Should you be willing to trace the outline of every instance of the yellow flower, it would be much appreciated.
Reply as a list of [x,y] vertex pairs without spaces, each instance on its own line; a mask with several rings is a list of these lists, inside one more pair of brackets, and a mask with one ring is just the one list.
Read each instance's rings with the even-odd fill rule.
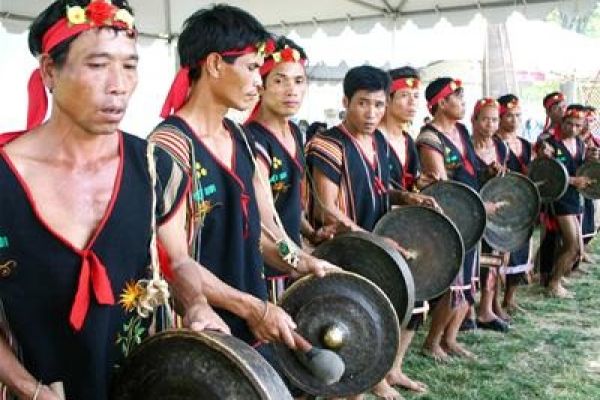
[[125,9],[120,9],[115,13],[114,20],[116,21],[120,21],[126,24],[129,29],[133,29],[134,21],[134,17]]
[[82,7],[78,6],[72,6],[74,7],[67,6],[67,18],[70,23],[74,25],[82,24],[86,22],[86,16],[85,11]]
[[129,281],[120,296],[120,303],[127,312],[133,311],[138,305],[141,299],[145,294],[145,290],[139,282]]

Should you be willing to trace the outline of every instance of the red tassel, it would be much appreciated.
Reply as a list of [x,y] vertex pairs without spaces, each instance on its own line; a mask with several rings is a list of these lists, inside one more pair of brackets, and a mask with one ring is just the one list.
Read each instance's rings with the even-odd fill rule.
[[185,103],[190,85],[189,76],[189,67],[184,67],[177,72],[165,101],[160,115],[162,118],[166,118],[173,113],[177,112]]
[[27,127],[27,131],[38,126],[43,122],[47,112],[48,106],[48,101],[44,85],[39,68],[32,72],[28,84],[28,106]]
[[261,100],[259,99],[257,103],[255,105],[252,111],[249,115],[244,124],[247,124],[251,122],[256,119],[259,113],[261,104]]
[[159,263],[161,271],[168,282],[172,281],[174,277],[170,258],[164,246],[158,239],[157,244]]
[[75,331],[80,331],[86,319],[90,303],[90,283],[98,304],[107,305],[114,305],[115,301],[111,283],[105,267],[93,251],[85,251],[82,255],[82,261],[77,290],[70,313],[70,323]]

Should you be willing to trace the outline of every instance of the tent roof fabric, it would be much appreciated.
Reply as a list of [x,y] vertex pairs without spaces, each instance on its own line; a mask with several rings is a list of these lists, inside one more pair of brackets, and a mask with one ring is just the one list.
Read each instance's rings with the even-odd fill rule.
[[[518,10],[529,18],[541,18],[557,6],[566,12],[583,14],[596,5],[596,0],[326,0],[302,0],[301,2],[288,0],[269,1],[257,0],[231,0],[225,2],[249,11],[276,33],[284,34],[294,30],[301,36],[306,37],[311,36],[319,27],[329,35],[339,35],[347,25],[359,33],[365,33],[371,30],[377,22],[388,28],[397,28],[410,19],[420,27],[431,27],[443,16],[452,24],[463,25],[470,21],[477,12],[493,22],[501,22],[513,11]],[[157,38],[170,39],[176,37],[185,18],[200,8],[210,6],[215,1],[205,0],[129,0],[135,11],[138,28],[144,35]],[[50,4],[51,0],[0,0],[0,18],[22,21],[28,21]]]

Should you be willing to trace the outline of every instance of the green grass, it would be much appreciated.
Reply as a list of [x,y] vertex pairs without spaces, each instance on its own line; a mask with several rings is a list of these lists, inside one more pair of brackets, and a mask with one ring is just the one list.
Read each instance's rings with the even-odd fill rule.
[[[406,399],[481,400],[553,399],[562,400],[600,400],[600,265],[586,265],[591,274],[571,279],[570,289],[576,292],[575,300],[563,300],[548,298],[537,284],[521,288],[517,295],[518,302],[526,311],[515,316],[510,333],[504,334],[479,330],[472,333],[461,334],[458,339],[478,355],[478,361],[467,361],[455,359],[449,364],[438,364],[421,356],[419,351],[427,331],[423,328],[416,336],[405,361],[404,370],[411,377],[424,381],[429,387],[428,393],[421,395],[400,391]],[[593,255],[600,260],[600,242],[596,241],[592,248]],[[369,400],[376,398],[368,395]]]

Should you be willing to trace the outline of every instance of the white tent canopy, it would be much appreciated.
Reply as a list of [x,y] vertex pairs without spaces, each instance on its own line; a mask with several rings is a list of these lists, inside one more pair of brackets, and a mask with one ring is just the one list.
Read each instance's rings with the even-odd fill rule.
[[[399,27],[409,19],[420,27],[432,27],[442,16],[455,25],[463,25],[469,22],[477,12],[481,14],[490,22],[501,22],[513,11],[519,11],[529,19],[541,18],[557,7],[568,13],[584,14],[596,4],[596,0],[326,0],[230,0],[226,2],[249,11],[270,28],[279,33],[287,33],[293,29],[302,37],[312,36],[316,29],[321,28],[329,35],[340,34],[347,25],[360,34],[369,32],[377,22],[389,28]],[[185,18],[198,9],[216,3],[209,0],[129,0],[136,13],[136,22],[141,33],[152,37],[170,39],[177,35]],[[0,0],[0,18],[14,20],[29,21],[50,3],[50,0]]]
[[[481,68],[487,23],[504,22],[510,12],[509,25],[518,36],[516,41],[512,40],[516,67],[525,71],[570,71],[588,69],[594,71],[600,69],[600,60],[597,51],[600,41],[575,34],[568,36],[562,28],[541,21],[536,25],[529,23],[530,19],[544,16],[557,7],[564,11],[581,15],[597,5],[597,1],[587,0],[350,0],[304,0],[300,1],[280,0],[231,0],[226,2],[246,9],[276,32],[288,34],[308,51],[310,62],[309,73],[317,74],[318,66],[336,67],[338,77],[347,67],[367,63],[378,66],[410,64],[420,68],[442,59],[450,62],[442,65],[446,74],[466,74],[473,69]],[[143,136],[159,121],[158,112],[176,69],[174,42],[185,18],[196,10],[215,2],[205,0],[129,0],[136,13],[136,23],[143,34],[139,42],[139,83],[122,126]],[[0,120],[0,132],[24,127],[27,100],[25,88],[30,72],[36,67],[36,61],[27,50],[27,28],[33,17],[50,4],[51,0],[0,0],[0,41],[3,51],[3,61],[0,65],[0,84],[5,92],[0,98],[0,109],[6,110]],[[298,117],[311,120],[322,119],[326,108],[338,110],[342,107],[339,82],[335,85],[313,82]],[[473,72],[468,73],[473,76],[471,96],[481,96],[480,76]],[[563,45],[565,57],[556,57],[553,49],[547,46]],[[464,64],[465,68],[454,68]]]

